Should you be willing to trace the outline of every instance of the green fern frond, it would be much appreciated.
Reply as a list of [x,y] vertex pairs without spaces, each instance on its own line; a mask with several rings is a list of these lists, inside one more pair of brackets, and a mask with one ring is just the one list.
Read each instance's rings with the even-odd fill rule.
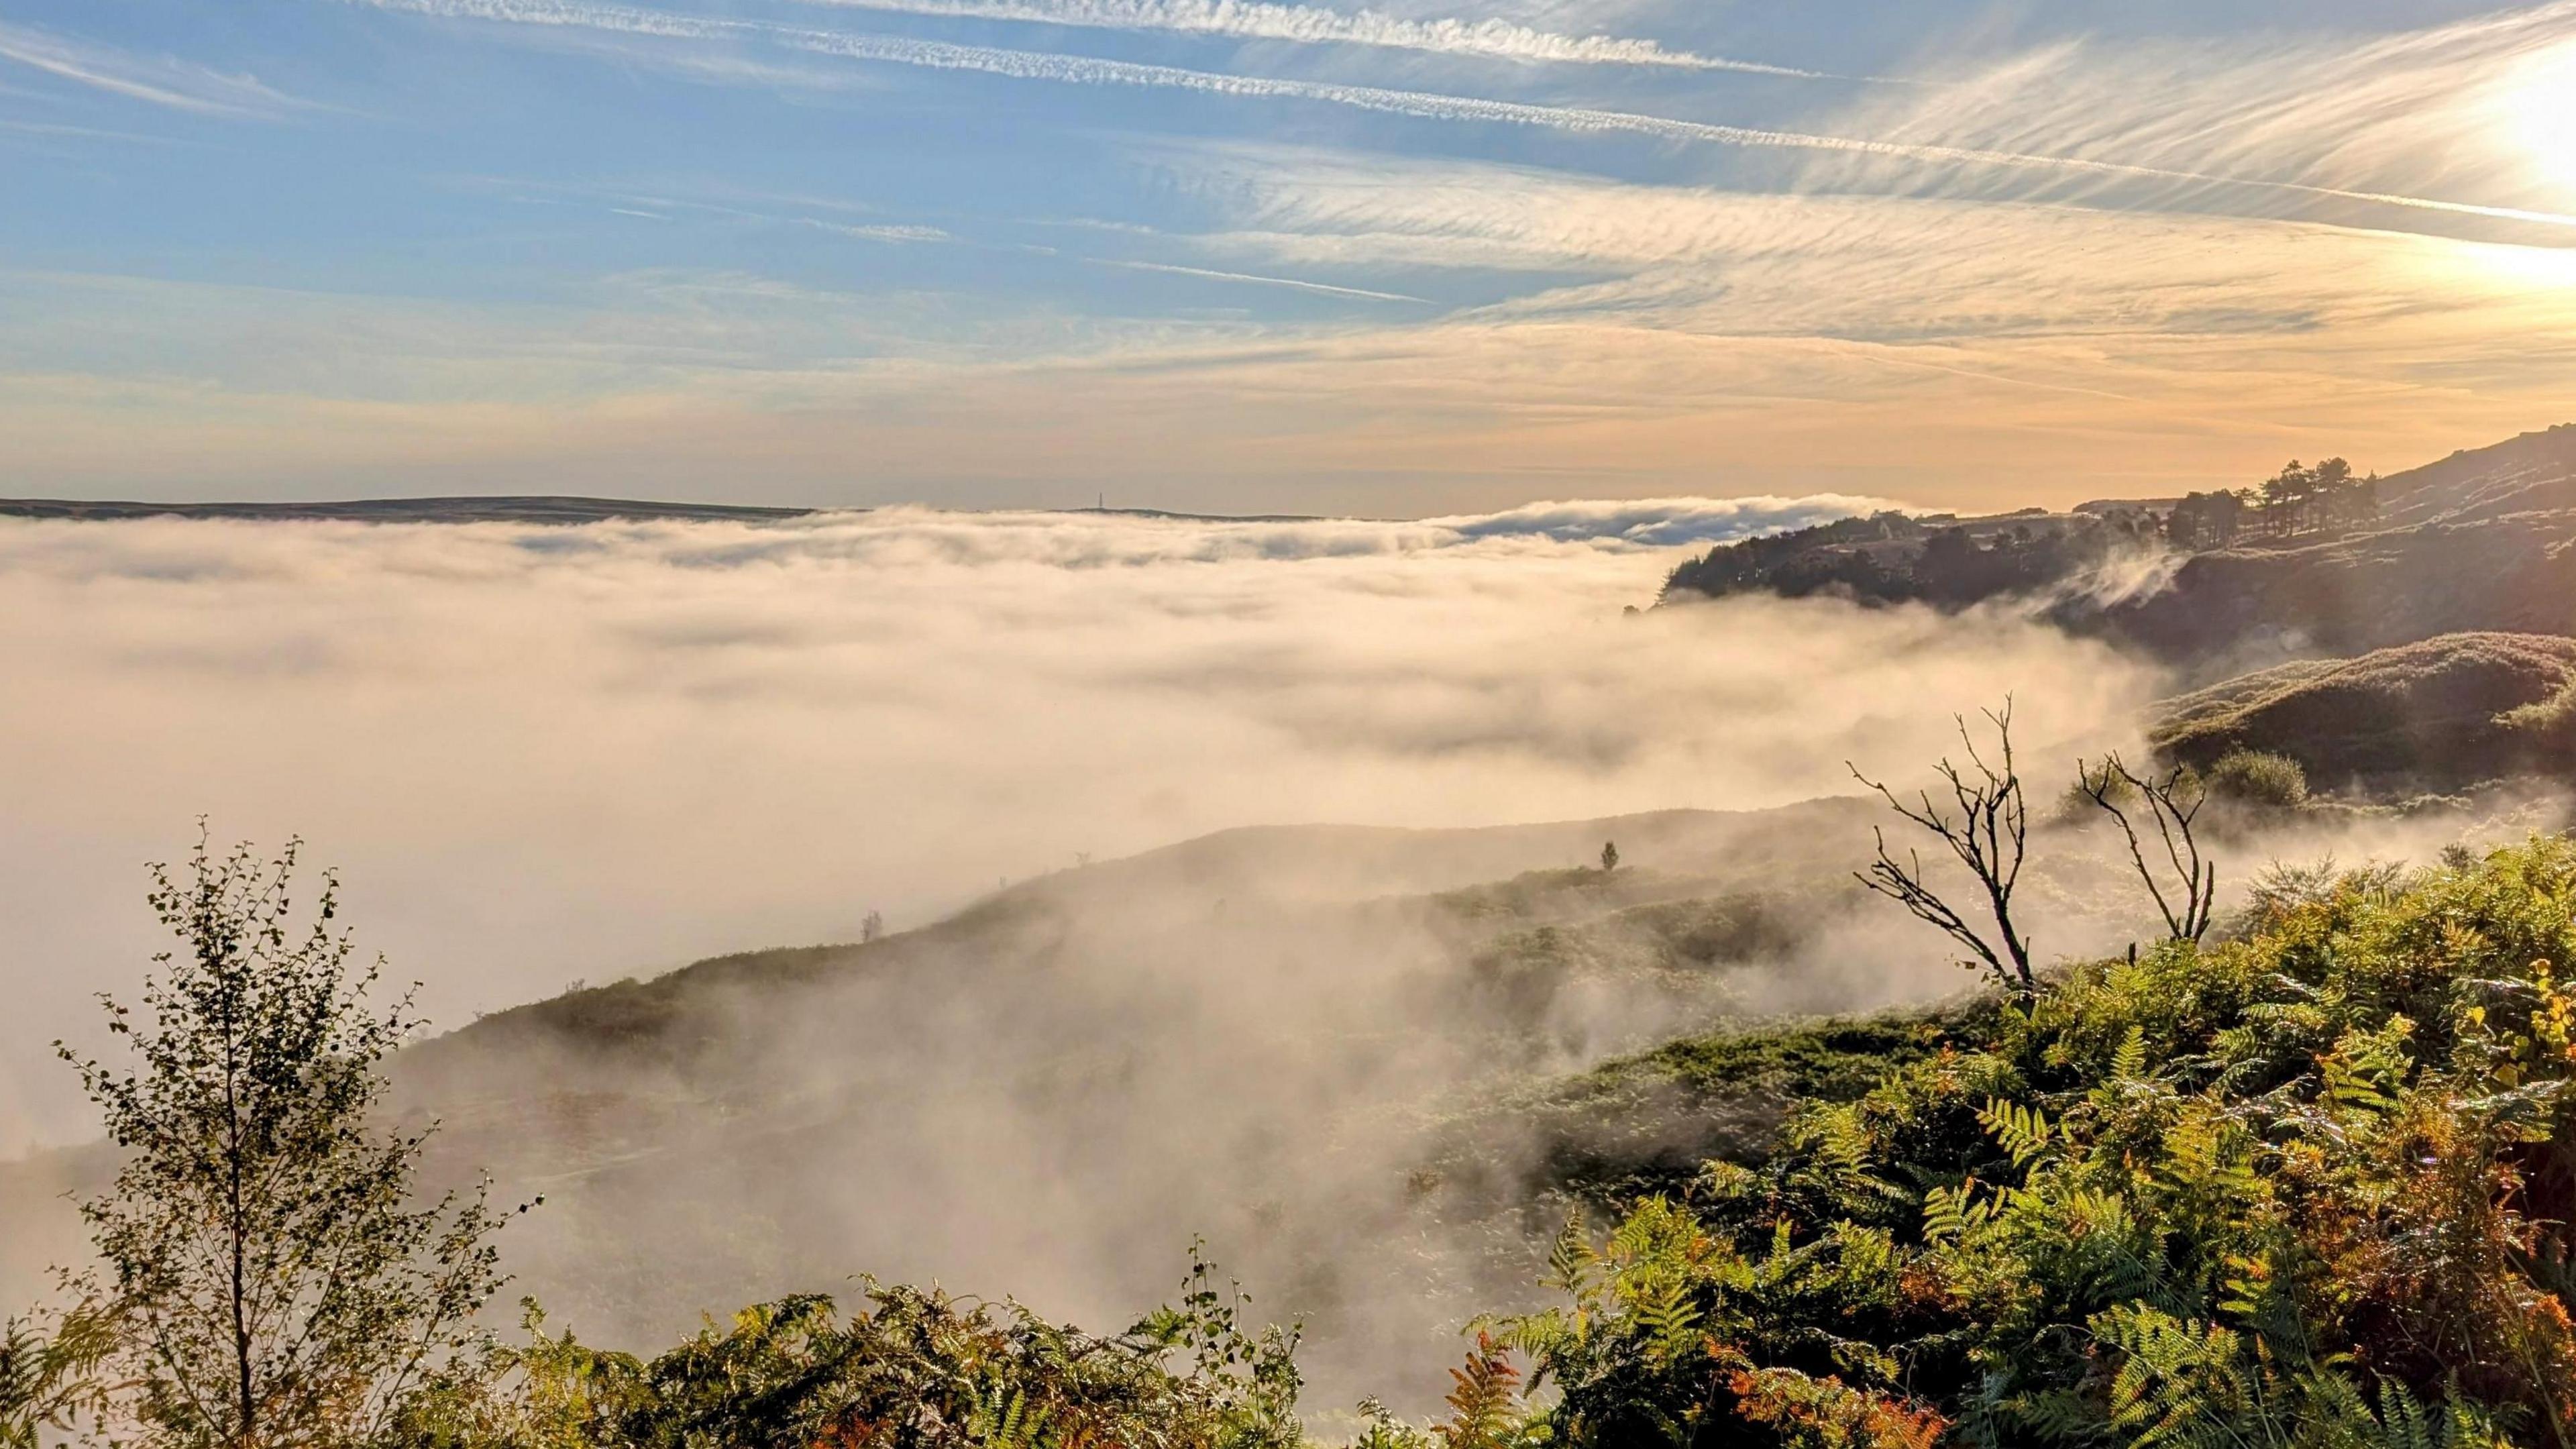
[[2111,1076],[2119,1082],[2135,1081],[2145,1075],[2147,1055],[2144,1027],[2133,1023],[2129,1027],[2113,1056],[2110,1066]]
[[2048,1117],[2037,1108],[1990,1097],[1978,1118],[1979,1122],[2010,1156],[2015,1166],[2026,1169],[2051,1153],[2053,1129]]
[[1600,1259],[1588,1240],[1582,1207],[1578,1206],[1570,1211],[1551,1248],[1548,1260],[1552,1281],[1561,1291],[1580,1302],[1588,1297]]

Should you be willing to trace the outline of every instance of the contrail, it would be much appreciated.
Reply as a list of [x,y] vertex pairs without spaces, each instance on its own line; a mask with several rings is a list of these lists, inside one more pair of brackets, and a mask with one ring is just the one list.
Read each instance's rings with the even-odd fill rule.
[[1369,10],[1345,12],[1309,5],[1268,3],[1264,0],[807,0],[812,3],[895,13],[1137,31],[1167,31],[1313,43],[1335,43],[1525,61],[1623,65],[1733,72],[1789,78],[1899,84],[1924,84],[1898,78],[1842,74],[1667,49],[1653,40],[1598,35],[1580,36],[1543,31],[1494,18],[1412,20]]
[[1243,76],[1088,57],[682,16],[649,10],[558,3],[554,0],[354,0],[382,8],[434,15],[606,30],[671,38],[714,39],[756,35],[795,49],[836,57],[1076,84],[1176,89],[1228,96],[1308,100],[1382,113],[1435,120],[1508,124],[1587,134],[1624,134],[1751,148],[1811,150],[1931,162],[2248,188],[2275,193],[2574,228],[2573,215],[2083,158],[1847,137],[1686,121],[1614,110],[1545,105],[1303,80]]
[[1115,268],[1182,275],[1228,281],[1266,285],[1324,294],[1394,302],[1430,304],[1426,299],[1409,295],[1347,287],[1297,279],[1134,260],[1086,258],[1092,264]]

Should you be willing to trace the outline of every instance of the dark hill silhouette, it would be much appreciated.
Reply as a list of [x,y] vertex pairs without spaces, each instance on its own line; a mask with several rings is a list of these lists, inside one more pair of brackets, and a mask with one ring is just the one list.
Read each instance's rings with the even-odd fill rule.
[[[290,502],[0,499],[0,517],[108,521],[166,517],[242,521],[332,521],[392,523],[503,523],[571,525],[612,521],[698,521],[777,522],[828,512],[862,512],[867,510],[540,495],[463,495]],[[1222,515],[1147,509],[1084,508],[1065,512],[1116,517],[1208,522],[1273,523],[1316,521],[1308,515]]]
[[336,521],[398,523],[461,523],[484,522],[576,524],[618,520],[671,520],[771,522],[807,516],[815,509],[561,496],[494,495],[299,502],[179,502],[0,499],[0,517],[107,521],[162,517],[256,521]]
[[2468,631],[2576,633],[2576,425],[2567,423],[2376,480],[2376,519],[2281,537],[2239,537],[2225,547],[2191,551],[2173,548],[2158,520],[2175,499],[2096,504],[2071,513],[1961,520],[1877,515],[1720,547],[1675,569],[1664,592],[1668,603],[1733,593],[1838,594],[1873,603],[1917,601],[1952,609],[1998,598],[2019,598],[2068,628],[2134,643],[2166,658],[2203,663],[2268,651],[2272,656],[2357,653]]
[[2283,654],[2352,653],[2411,643],[2448,633],[2478,631],[2566,634],[2576,625],[2576,509],[2495,515],[2457,523],[2446,519],[2288,549],[2244,548],[2192,555],[2152,594],[2106,603],[2079,600],[2056,611],[2068,626],[2131,641],[2167,657],[2188,660],[2261,649]]

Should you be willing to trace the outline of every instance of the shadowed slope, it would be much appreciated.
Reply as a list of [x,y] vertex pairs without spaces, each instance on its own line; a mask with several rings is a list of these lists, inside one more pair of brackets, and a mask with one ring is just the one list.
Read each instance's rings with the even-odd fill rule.
[[2406,781],[2444,788],[2500,778],[2543,764],[2537,738],[2512,712],[2548,701],[2576,677],[2576,639],[2528,634],[2462,632],[2342,660],[2301,661],[2245,675],[2168,702],[2151,742],[2169,759],[2203,768],[2237,748],[2283,754],[2299,761],[2314,782],[2331,786],[2355,780],[2385,786]]

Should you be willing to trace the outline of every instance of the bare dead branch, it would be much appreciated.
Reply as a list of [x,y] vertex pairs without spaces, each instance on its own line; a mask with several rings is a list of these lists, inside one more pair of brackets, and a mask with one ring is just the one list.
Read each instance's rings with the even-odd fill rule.
[[[2094,770],[2077,760],[2079,789],[2120,825],[2135,867],[2164,920],[2171,940],[2198,943],[2212,926],[2215,902],[2216,864],[2203,858],[2193,824],[2208,795],[2196,786],[2185,786],[2185,772],[2179,765],[2160,778],[2133,773],[2115,752]],[[2135,792],[2156,828],[2168,868],[2164,873],[2150,866],[2138,828],[2124,802],[2113,798],[2122,783]],[[2173,893],[2169,897],[2164,878],[2173,880]]]
[[1888,849],[1883,830],[1877,831],[1877,858],[1867,870],[1854,874],[1865,887],[1906,907],[1914,916],[1951,936],[2008,990],[2025,994],[2036,988],[2028,942],[2012,919],[2011,900],[2025,855],[2027,812],[2010,734],[2012,707],[2008,699],[2000,711],[1983,711],[1999,740],[1993,763],[1982,753],[1962,716],[1956,721],[1969,764],[1964,770],[1946,757],[1935,766],[1955,805],[1955,816],[1923,790],[1910,805],[1882,782],[1872,780],[1850,766],[1855,779],[1879,795],[1898,816],[1938,838],[1969,871],[1985,895],[1995,940],[1953,908],[1928,884],[1919,855],[1911,851],[1902,863]]

